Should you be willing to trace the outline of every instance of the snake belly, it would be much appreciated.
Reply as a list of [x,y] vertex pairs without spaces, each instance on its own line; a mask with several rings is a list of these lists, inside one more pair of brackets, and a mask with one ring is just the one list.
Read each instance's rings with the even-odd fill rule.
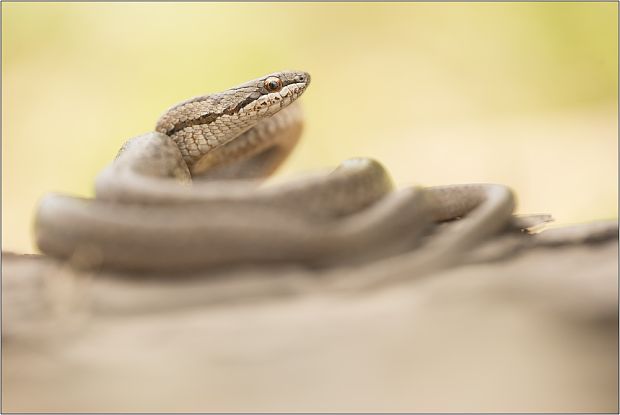
[[133,271],[183,271],[228,264],[285,261],[319,264],[334,264],[362,257],[367,260],[410,249],[435,222],[466,216],[459,226],[466,232],[453,232],[444,237],[445,245],[433,250],[433,262],[442,261],[440,253],[451,255],[500,228],[510,219],[514,203],[512,194],[497,185],[474,185],[424,189],[415,187],[393,191],[390,177],[379,162],[364,158],[347,160],[330,173],[308,175],[279,185],[263,186],[258,184],[281,164],[299,141],[303,127],[303,115],[297,101],[311,82],[309,74],[299,71],[283,71],[264,76],[221,92],[189,99],[169,108],[158,120],[155,130],[127,141],[113,162],[98,175],[95,184],[95,199],[86,199],[58,194],[47,195],[40,201],[35,220],[36,243],[43,253],[65,260],[88,256],[96,266]]

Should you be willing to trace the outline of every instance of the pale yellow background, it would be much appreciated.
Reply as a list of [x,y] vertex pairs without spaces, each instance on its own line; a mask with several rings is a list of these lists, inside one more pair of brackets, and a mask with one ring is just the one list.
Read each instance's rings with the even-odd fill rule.
[[46,192],[57,191],[91,196],[93,179],[125,139],[153,129],[156,119],[168,106],[189,97],[226,88],[266,73],[287,68],[307,70],[313,75],[312,85],[302,99],[308,120],[304,141],[280,172],[281,176],[333,165],[353,155],[379,158],[391,171],[398,184],[444,184],[464,182],[499,182],[513,187],[518,195],[520,212],[551,212],[561,224],[617,217],[617,3],[342,4],[312,3],[220,4],[67,4],[2,4],[3,102],[2,125],[3,249],[34,252],[31,229],[37,200]]

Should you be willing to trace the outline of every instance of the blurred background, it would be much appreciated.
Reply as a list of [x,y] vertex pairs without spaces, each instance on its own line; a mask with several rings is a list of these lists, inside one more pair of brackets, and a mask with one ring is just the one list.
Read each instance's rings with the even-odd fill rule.
[[299,69],[311,72],[313,83],[302,99],[307,119],[304,140],[279,172],[280,177],[333,166],[352,156],[370,156],[383,162],[399,185],[431,185],[474,182],[499,182],[515,188],[521,213],[552,213],[560,225],[617,217],[618,177],[617,3],[404,3],[392,4],[264,3],[260,4],[64,3],[10,3],[2,5],[2,226],[3,250],[35,252],[31,227],[37,200],[50,191],[91,197],[94,177],[114,156],[124,140],[153,129],[158,116],[171,105],[192,96],[215,92],[267,73],[283,69]]

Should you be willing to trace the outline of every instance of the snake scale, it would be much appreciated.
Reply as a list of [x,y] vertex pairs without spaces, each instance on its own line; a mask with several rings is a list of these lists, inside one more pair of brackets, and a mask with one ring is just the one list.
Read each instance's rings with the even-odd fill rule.
[[[394,190],[389,175],[378,161],[364,158],[346,160],[332,172],[311,174],[278,185],[260,185],[285,159],[295,146],[302,134],[303,116],[297,100],[310,85],[310,74],[299,71],[282,71],[258,78],[222,92],[192,98],[170,108],[159,118],[154,131],[131,139],[124,144],[116,158],[96,179],[94,200],[58,194],[47,195],[40,201],[35,222],[36,242],[43,253],[62,259],[70,259],[81,252],[95,252],[98,266],[134,272],[185,271],[229,264],[288,261],[311,264],[334,264],[385,257],[424,245],[417,255],[429,267],[473,246],[506,226],[511,219],[515,202],[511,191],[505,186],[490,184],[459,185],[427,188],[415,187]],[[458,219],[433,242],[425,243],[427,230],[435,223]]]

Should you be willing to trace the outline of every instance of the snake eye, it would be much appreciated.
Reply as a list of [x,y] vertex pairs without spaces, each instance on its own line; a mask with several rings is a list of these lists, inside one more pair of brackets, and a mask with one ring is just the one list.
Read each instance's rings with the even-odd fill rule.
[[264,81],[264,85],[268,92],[277,92],[281,90],[282,86],[282,82],[279,78],[275,77],[269,77]]

